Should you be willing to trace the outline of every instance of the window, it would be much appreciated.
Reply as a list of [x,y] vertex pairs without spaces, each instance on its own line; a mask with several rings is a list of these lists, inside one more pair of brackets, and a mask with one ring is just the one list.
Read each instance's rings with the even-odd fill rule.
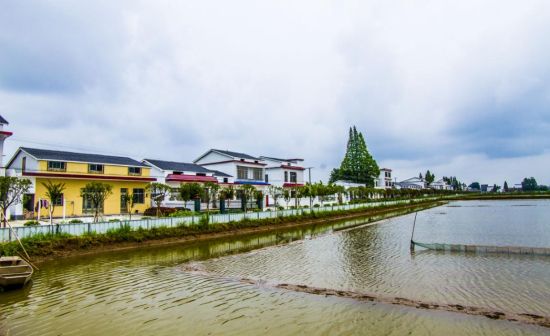
[[263,176],[263,169],[261,168],[253,168],[253,179],[261,181]]
[[57,199],[53,200],[53,205],[56,206],[62,206],[63,204],[64,196],[62,193]]
[[140,188],[135,188],[133,189],[134,203],[137,204],[144,204],[145,202],[145,196],[144,189]]
[[290,182],[293,183],[297,183],[297,173],[295,172],[290,172]]
[[288,172],[285,171],[284,174],[284,182],[288,182]]
[[140,176],[142,173],[142,169],[139,167],[129,167],[129,175],[138,176]]
[[89,164],[88,167],[88,172],[91,173],[95,173],[102,174],[104,170],[104,166],[99,164]]
[[196,176],[206,176],[206,174],[204,173],[196,173]]
[[228,178],[223,178],[223,182],[226,183],[228,183]]
[[269,183],[269,178],[268,174],[265,174],[265,182],[268,183]]
[[[85,213],[91,213],[95,211],[95,209],[89,196],[84,195],[82,198],[83,201],[82,210]],[[104,204],[101,204],[99,207],[100,212],[103,212]]]
[[176,175],[181,175],[184,173],[180,171],[173,171],[173,174]]
[[248,168],[246,167],[241,166],[237,166],[237,178],[241,180],[245,180],[248,179]]
[[50,171],[66,171],[66,164],[65,162],[55,161],[48,161],[47,170]]
[[21,170],[24,172],[26,169],[26,157],[23,157],[22,159],[22,163]]

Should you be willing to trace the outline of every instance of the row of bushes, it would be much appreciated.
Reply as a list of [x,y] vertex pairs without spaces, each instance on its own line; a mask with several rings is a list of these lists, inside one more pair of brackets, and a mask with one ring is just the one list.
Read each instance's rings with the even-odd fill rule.
[[[436,201],[426,201],[413,204],[404,205],[382,206],[375,208],[364,209],[342,210],[331,212],[315,212],[292,216],[271,218],[255,220],[246,219],[236,222],[217,224],[209,224],[209,216],[204,214],[198,224],[189,226],[183,224],[175,227],[156,227],[149,229],[140,228],[133,231],[127,224],[117,229],[113,229],[104,234],[91,233],[80,236],[75,236],[63,233],[59,234],[42,234],[23,239],[23,243],[29,254],[36,256],[47,256],[59,251],[66,251],[86,249],[111,244],[126,242],[140,242],[159,239],[180,237],[204,233],[215,233],[249,227],[257,227],[265,225],[273,225],[292,222],[299,222],[314,219],[334,217],[356,213],[367,213],[386,212],[394,209],[428,207],[435,205]],[[18,242],[0,243],[0,255],[15,255],[22,252]]]

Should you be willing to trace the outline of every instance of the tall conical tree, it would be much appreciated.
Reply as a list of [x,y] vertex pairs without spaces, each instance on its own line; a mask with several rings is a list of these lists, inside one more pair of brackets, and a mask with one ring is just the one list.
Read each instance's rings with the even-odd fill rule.
[[379,169],[377,164],[368,151],[363,135],[354,127],[350,127],[346,153],[339,169],[335,169],[332,171],[330,181],[333,182],[337,180],[344,180],[352,182],[365,184],[369,186],[374,186],[374,180],[379,174]]

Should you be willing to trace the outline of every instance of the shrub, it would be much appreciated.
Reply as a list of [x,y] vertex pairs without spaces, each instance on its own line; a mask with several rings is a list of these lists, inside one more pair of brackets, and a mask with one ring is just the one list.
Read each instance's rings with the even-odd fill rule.
[[278,206],[277,209],[278,210],[282,211],[282,210],[286,209],[282,206]]
[[314,204],[313,207],[315,208],[319,208],[320,206],[320,204]]
[[24,226],[37,226],[41,224],[38,221],[34,220],[30,220],[26,222],[25,221]]
[[206,215],[202,215],[199,220],[199,226],[202,227],[207,227],[209,223],[210,219],[208,214],[204,214]]
[[109,222],[120,222],[120,219],[109,219],[108,223]]
[[[177,211],[175,208],[163,207],[158,208],[160,216],[167,216]],[[145,210],[144,213],[145,216],[156,217],[157,215],[157,209],[156,207],[152,207]]]
[[305,205],[303,206],[301,207],[305,209],[309,208],[309,205]]
[[331,204],[324,204],[324,207],[331,207]]
[[68,222],[69,223],[83,223],[83,221],[79,219],[73,219]]
[[176,211],[169,214],[168,216],[171,217],[182,217],[192,215],[193,212],[189,209],[180,209]]

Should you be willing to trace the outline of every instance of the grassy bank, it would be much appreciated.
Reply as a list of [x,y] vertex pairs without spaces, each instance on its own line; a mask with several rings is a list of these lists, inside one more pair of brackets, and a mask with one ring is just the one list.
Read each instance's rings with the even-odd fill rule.
[[[74,236],[66,234],[52,234],[38,235],[23,239],[23,243],[28,253],[33,257],[46,258],[69,255],[87,252],[139,247],[145,245],[152,245],[169,242],[191,241],[199,239],[217,238],[225,235],[246,234],[252,232],[276,230],[283,227],[307,225],[328,220],[335,220],[388,213],[398,210],[408,210],[414,211],[443,204],[443,201],[428,201],[408,204],[383,206],[372,208],[326,212],[305,213],[301,215],[254,220],[249,219],[221,224],[209,224],[205,222],[192,226],[181,225],[174,227],[157,227],[149,229],[140,229],[133,230],[127,227],[111,230],[104,234],[98,234],[92,233],[80,236]],[[21,246],[16,242],[0,244],[0,255],[16,255],[22,253]]]
[[463,194],[459,195],[452,200],[499,200],[536,199],[550,199],[550,193],[545,192],[533,193],[521,193],[485,193]]

